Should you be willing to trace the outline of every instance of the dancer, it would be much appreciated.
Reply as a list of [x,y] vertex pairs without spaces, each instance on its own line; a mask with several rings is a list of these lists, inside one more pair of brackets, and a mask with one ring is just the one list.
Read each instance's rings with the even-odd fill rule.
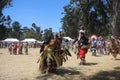
[[88,40],[89,41],[87,37],[85,35],[85,31],[83,27],[82,27],[80,31],[78,39],[77,38],[74,42],[73,40],[73,45],[77,40],[78,42],[78,52],[77,56],[79,56],[81,60],[80,63],[80,65],[83,65],[87,62],[85,60],[86,54],[88,50],[88,42],[89,44]]

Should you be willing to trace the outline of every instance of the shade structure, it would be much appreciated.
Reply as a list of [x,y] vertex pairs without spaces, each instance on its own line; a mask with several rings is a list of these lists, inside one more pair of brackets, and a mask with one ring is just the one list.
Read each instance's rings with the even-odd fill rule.
[[22,42],[26,42],[31,43],[32,42],[36,42],[37,40],[33,38],[27,38],[21,41]]
[[4,42],[18,42],[20,41],[16,38],[8,38],[4,40],[2,41]]
[[72,38],[68,37],[63,37],[63,39],[66,39],[70,41],[73,40]]
[[41,43],[41,44],[45,42],[43,41],[38,41],[37,39],[37,43]]

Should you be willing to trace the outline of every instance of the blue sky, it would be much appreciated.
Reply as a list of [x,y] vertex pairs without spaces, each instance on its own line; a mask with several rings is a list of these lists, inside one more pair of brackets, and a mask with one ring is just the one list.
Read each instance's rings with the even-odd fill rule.
[[5,14],[3,15],[10,15],[12,19],[13,23],[15,21],[19,21],[23,28],[25,26],[31,27],[32,22],[33,23],[36,23],[36,25],[40,26],[43,31],[46,28],[50,28],[50,27],[52,28],[54,32],[58,32],[60,28],[63,25],[60,23],[60,19],[64,16],[61,14],[64,10],[63,11],[63,7],[69,3],[69,0],[13,0],[13,7],[11,7],[4,9],[3,13]]

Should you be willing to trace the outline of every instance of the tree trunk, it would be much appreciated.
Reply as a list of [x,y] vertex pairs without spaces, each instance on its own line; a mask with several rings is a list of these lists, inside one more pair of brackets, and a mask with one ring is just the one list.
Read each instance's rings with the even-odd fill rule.
[[113,14],[112,21],[112,32],[113,36],[114,36],[118,37],[119,35],[117,22],[118,18],[117,19],[118,15],[118,10],[119,0],[114,0],[113,3],[113,12],[112,16]]

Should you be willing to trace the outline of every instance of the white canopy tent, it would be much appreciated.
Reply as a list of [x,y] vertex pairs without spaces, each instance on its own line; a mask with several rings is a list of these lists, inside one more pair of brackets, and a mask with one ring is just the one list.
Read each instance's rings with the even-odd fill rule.
[[21,41],[22,42],[27,42],[30,43],[38,41],[37,40],[33,38],[27,38]]
[[15,38],[8,38],[4,40],[2,41],[4,42],[19,42],[19,40]]
[[37,39],[37,43],[41,43],[40,44],[44,43],[44,41],[38,41]]
[[73,39],[69,37],[63,37],[63,39],[68,39],[66,40],[72,41]]

